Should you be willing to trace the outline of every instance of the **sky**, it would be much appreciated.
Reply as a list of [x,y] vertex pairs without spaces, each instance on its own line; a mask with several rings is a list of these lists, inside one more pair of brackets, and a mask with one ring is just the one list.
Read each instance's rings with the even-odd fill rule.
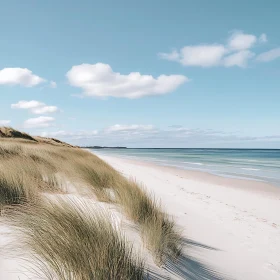
[[280,51],[279,19],[280,1],[265,0],[246,1],[242,0],[148,0],[137,1],[121,0],[41,1],[2,0],[0,6],[0,126],[10,126],[34,135],[57,138],[78,145],[122,146],[135,147],[280,148]]

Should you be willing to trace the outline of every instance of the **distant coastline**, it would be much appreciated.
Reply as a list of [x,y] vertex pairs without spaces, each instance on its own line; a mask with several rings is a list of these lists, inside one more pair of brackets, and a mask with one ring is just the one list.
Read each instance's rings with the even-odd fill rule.
[[80,148],[97,149],[117,149],[144,150],[175,150],[173,149],[180,150],[227,150],[225,151],[230,150],[236,151],[236,150],[261,151],[268,151],[266,150],[275,151],[279,151],[280,149],[276,148],[200,148],[180,147],[136,147],[116,146],[117,147],[111,146],[79,146]]
[[84,146],[80,148],[93,149],[127,149],[127,147],[118,146],[116,147],[100,146]]

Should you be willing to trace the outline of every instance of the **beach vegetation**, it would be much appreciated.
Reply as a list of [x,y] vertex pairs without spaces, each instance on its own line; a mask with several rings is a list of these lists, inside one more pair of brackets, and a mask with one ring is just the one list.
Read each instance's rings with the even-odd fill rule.
[[[117,206],[123,214],[135,224],[142,238],[143,242],[153,255],[157,264],[162,264],[169,258],[175,258],[180,255],[182,248],[181,234],[173,220],[162,208],[161,204],[152,193],[147,192],[143,186],[134,180],[126,178],[102,160],[88,151],[67,144],[59,141],[39,139],[34,136],[34,140],[25,139],[0,138],[0,206],[1,214],[5,213],[5,209],[20,209],[15,211],[19,228],[22,228],[35,255],[39,256],[48,269],[63,279],[141,279],[136,275],[143,275],[143,264],[138,258],[132,259],[132,248],[127,245],[124,237],[109,225],[106,215],[95,213],[89,210],[87,215],[75,204],[62,201],[55,204],[50,203],[44,204],[46,194],[66,194],[74,191],[67,188],[66,179],[75,187],[75,194],[94,198],[98,201]],[[110,278],[102,278],[102,275],[110,275],[105,268],[105,264],[112,269]],[[84,252],[75,259],[79,247],[84,248]],[[128,272],[135,273],[135,278],[125,278]],[[111,242],[112,252],[105,243],[106,239]],[[80,267],[85,260],[84,271]],[[101,238],[102,227],[105,239]],[[121,263],[117,264],[117,253]],[[69,255],[69,261],[62,259]],[[95,240],[98,244],[94,245],[91,240]],[[67,247],[71,246],[79,246],[72,249]],[[115,274],[117,270],[123,274]],[[112,263],[107,262],[112,258]],[[97,272],[99,266],[101,272]],[[68,240],[64,244],[63,240]],[[101,254],[97,254],[99,249]],[[93,239],[89,240],[90,235]]]
[[101,280],[111,280],[144,279],[145,271],[144,263],[138,255],[133,252],[132,247],[126,240],[124,235],[119,232],[114,226],[109,214],[98,208],[93,208],[88,204],[83,201],[66,199],[61,198],[32,206],[24,206],[15,210],[11,219],[12,224],[19,233],[23,236],[22,241],[25,246],[31,250],[31,259],[34,260],[37,273],[42,275],[48,279],[71,280],[90,280],[94,279]]

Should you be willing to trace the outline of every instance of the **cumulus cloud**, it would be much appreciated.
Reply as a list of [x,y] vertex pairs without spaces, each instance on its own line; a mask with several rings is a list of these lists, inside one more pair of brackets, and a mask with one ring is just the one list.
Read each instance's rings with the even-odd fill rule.
[[258,39],[255,35],[250,34],[246,34],[241,31],[236,31],[228,39],[226,44],[207,44],[191,45],[183,47],[179,51],[173,50],[169,53],[158,53],[159,57],[166,60],[178,62],[184,66],[188,66],[211,67],[216,66],[233,67],[231,66],[245,67],[250,59],[254,56],[253,52],[248,49],[252,48],[257,42],[263,43],[267,41],[266,34],[262,34]]
[[31,118],[25,121],[23,125],[25,129],[26,128],[43,128],[52,126],[55,120],[53,117],[42,116],[35,118]]
[[176,53],[176,51],[174,51],[170,54],[159,53],[159,57],[170,60],[179,61],[182,65],[187,66],[196,66],[209,67],[221,64],[222,57],[226,54],[227,50],[223,45],[213,44],[214,45],[209,45],[189,46],[183,47],[180,51],[180,53]]
[[280,57],[280,48],[276,48],[271,50],[270,50],[266,52],[259,54],[256,58],[257,61],[262,62],[269,62],[274,60]]
[[168,53],[160,53],[158,54],[160,58],[172,61],[180,61],[180,55],[177,50],[172,50],[172,52]]
[[[237,31],[233,33],[229,39],[228,42],[229,49],[236,50],[238,50],[237,51],[251,48],[257,41],[257,37],[255,35],[249,34],[244,34],[243,32]],[[260,36],[264,36],[266,34],[263,34]]]
[[138,72],[132,72],[128,75],[124,75],[113,71],[109,64],[98,63],[96,64],[84,64],[73,66],[66,75],[71,86],[80,87],[83,91],[83,95],[87,96],[104,97],[109,97],[109,96],[121,98],[138,98],[151,95],[163,95],[176,90],[179,86],[188,81],[188,78],[182,75],[161,75],[156,78],[150,75],[142,75]]
[[10,124],[12,122],[9,120],[0,120],[0,126],[6,126]]
[[255,54],[252,52],[248,50],[243,50],[236,53],[230,55],[224,58],[224,65],[227,67],[236,66],[243,67],[243,68],[247,66],[248,60],[252,58]]
[[26,87],[32,87],[42,83],[46,80],[32,73],[32,71],[26,68],[5,68],[1,70],[0,71],[0,85],[20,85]]
[[19,103],[13,104],[12,103],[11,108],[14,109],[26,109],[30,111],[31,113],[36,114],[42,114],[53,113],[58,111],[58,108],[55,106],[49,106],[44,103],[37,101],[33,100],[29,101],[24,101],[25,100],[21,101],[17,102]]
[[57,83],[53,81],[50,81],[50,87],[53,88],[57,88]]

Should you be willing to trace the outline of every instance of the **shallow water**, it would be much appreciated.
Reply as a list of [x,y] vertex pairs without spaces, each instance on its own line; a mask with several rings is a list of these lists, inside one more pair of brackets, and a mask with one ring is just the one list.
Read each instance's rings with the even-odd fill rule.
[[171,166],[189,170],[195,170],[202,171],[222,176],[229,177],[249,179],[271,183],[280,187],[280,150],[240,149],[185,149],[187,148],[177,149],[172,149],[93,149],[93,152],[98,155],[109,155],[134,159],[138,159],[155,163],[166,166]]

